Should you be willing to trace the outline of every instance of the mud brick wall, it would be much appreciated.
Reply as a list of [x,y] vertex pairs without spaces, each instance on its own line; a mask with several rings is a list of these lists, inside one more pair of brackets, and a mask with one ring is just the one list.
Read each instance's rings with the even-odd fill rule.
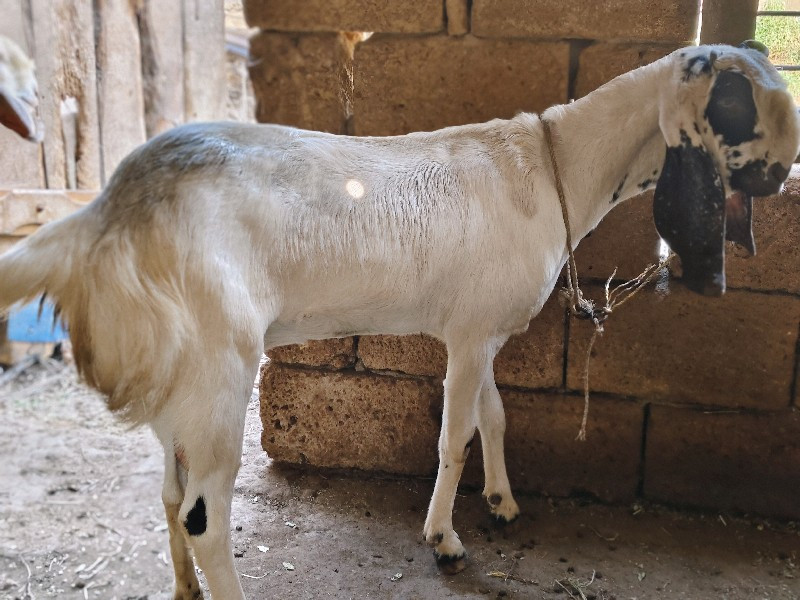
[[[640,295],[614,317],[593,351],[591,378],[593,392],[586,443],[575,442],[583,408],[581,376],[590,327],[569,320],[554,295],[526,333],[511,339],[496,360],[495,369],[509,420],[506,443],[510,477],[516,490],[557,495],[587,493],[606,501],[627,502],[638,498],[787,517],[800,517],[795,483],[800,477],[800,415],[796,412],[800,305],[800,172],[796,172],[786,194],[759,202],[754,220],[759,256],[748,260],[731,246],[728,263],[729,292],[722,300],[693,296],[670,280]],[[585,95],[617,75],[663,56],[695,38],[699,1],[650,2],[632,0],[589,3],[576,0],[395,0],[386,3],[375,0],[249,0],[244,4],[249,24],[261,29],[252,41],[251,75],[256,90],[259,120],[353,135],[388,135],[511,116],[520,111],[535,111]],[[276,461],[418,475],[434,475],[446,356],[442,343],[420,336],[363,336],[274,349],[260,379],[264,448]],[[646,194],[613,211],[580,246],[576,257],[587,294],[597,297],[606,278],[617,265],[620,279],[635,276],[653,259],[658,242],[651,215],[652,195]],[[480,452],[472,452],[464,481],[482,485]],[[717,12],[724,0],[707,3]]]

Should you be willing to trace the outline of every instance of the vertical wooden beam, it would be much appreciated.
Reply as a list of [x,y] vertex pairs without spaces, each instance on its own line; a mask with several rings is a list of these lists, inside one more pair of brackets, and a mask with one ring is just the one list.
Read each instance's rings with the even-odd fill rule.
[[96,55],[98,70],[98,95],[102,154],[103,180],[107,181],[120,161],[133,149],[145,141],[144,104],[142,85],[142,69],[138,23],[132,0],[96,0],[96,18],[100,20],[97,30]]
[[146,131],[148,138],[185,122],[184,71],[183,0],[141,0],[138,14],[141,44]]
[[[16,187],[35,188],[44,186],[44,172],[41,145],[25,141],[12,131],[0,125],[0,187]],[[30,29],[22,6],[23,0],[0,0],[0,34],[7,37],[19,45],[29,56],[33,56],[32,42],[26,34]]]
[[226,93],[225,72],[224,7],[223,0],[184,0],[184,70],[185,112],[187,121],[223,119]]
[[34,23],[34,59],[36,63],[40,94],[40,112],[45,124],[44,152],[47,186],[51,188],[64,188],[67,184],[67,164],[61,116],[62,102],[74,97],[77,107],[77,128],[76,175],[78,187],[96,189],[101,186],[100,147],[97,99],[93,3],[83,0],[30,0],[32,18]]
[[701,44],[728,44],[736,46],[745,40],[753,38],[755,31],[755,25],[758,0],[703,0],[702,19],[700,40]]

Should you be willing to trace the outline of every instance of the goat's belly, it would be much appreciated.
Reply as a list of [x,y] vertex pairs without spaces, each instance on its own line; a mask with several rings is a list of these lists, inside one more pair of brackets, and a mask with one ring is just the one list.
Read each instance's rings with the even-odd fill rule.
[[270,324],[264,338],[266,348],[289,344],[301,343],[311,340],[344,337],[352,335],[385,334],[401,335],[424,332],[432,333],[429,324],[407,311],[400,311],[389,309],[374,311],[348,309],[331,313],[326,311],[301,313],[289,319],[279,319]]
[[283,299],[283,305],[280,312],[268,327],[265,336],[265,347],[302,342],[309,340],[343,337],[354,335],[383,334],[438,333],[433,325],[431,316],[439,312],[435,310],[436,303],[425,289],[419,289],[412,293],[351,280],[348,287],[343,288],[339,285],[319,285],[312,289],[304,289],[299,293],[289,293]]

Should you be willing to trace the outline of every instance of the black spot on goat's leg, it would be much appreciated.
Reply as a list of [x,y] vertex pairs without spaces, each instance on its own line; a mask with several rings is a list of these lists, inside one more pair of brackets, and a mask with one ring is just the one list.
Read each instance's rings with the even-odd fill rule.
[[487,501],[491,506],[495,507],[499,505],[502,501],[502,495],[497,493],[495,493],[487,497]]
[[184,525],[189,535],[194,536],[202,535],[206,531],[207,525],[206,505],[203,497],[199,496],[196,501],[194,506],[189,512],[184,522]]

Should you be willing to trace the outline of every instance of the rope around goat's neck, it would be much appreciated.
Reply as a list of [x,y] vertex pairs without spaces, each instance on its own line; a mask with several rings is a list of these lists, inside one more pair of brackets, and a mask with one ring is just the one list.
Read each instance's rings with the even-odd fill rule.
[[652,281],[654,277],[668,265],[675,255],[671,252],[657,264],[649,264],[640,275],[611,289],[611,282],[616,274],[616,267],[605,284],[605,306],[597,307],[593,301],[584,298],[578,282],[577,267],[574,255],[568,209],[556,158],[550,125],[548,121],[540,116],[554,176],[556,189],[559,199],[566,231],[566,242],[568,254],[567,271],[567,287],[561,291],[569,302],[570,314],[579,318],[592,321],[594,330],[587,348],[583,377],[584,393],[584,410],[580,429],[576,439],[585,442],[589,407],[589,370],[592,349],[597,337],[604,332],[604,322],[612,311],[626,302]]

